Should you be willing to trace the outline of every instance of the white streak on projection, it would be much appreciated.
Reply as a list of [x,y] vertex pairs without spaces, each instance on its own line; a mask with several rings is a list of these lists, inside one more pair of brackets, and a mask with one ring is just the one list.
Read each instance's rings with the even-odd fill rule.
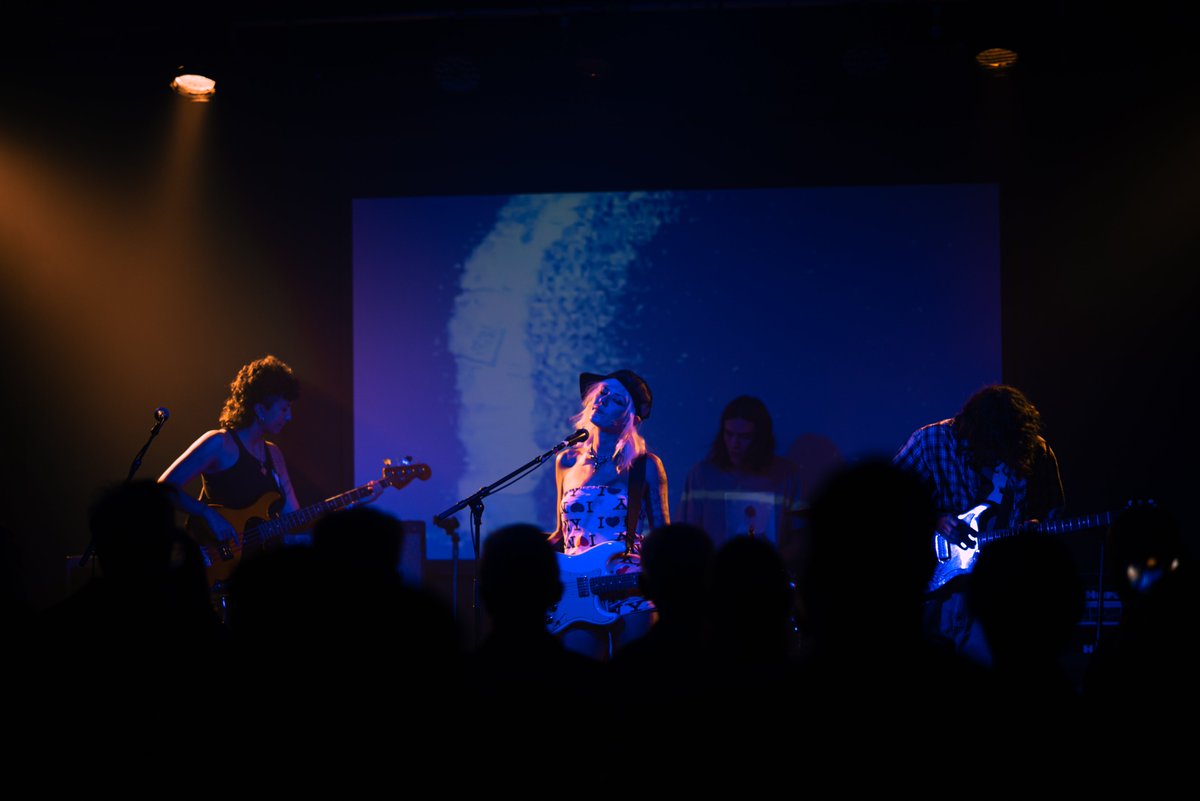
[[[584,196],[516,196],[501,210],[495,227],[464,263],[459,292],[449,324],[449,349],[456,359],[460,412],[457,430],[465,452],[465,471],[458,485],[462,498],[502,477],[541,452],[533,434],[534,387],[532,379],[533,357],[525,341],[531,297],[537,291],[538,274],[545,252],[577,218],[576,208]],[[510,521],[538,519],[529,496],[531,482],[523,481],[486,501],[488,528]]]
[[[581,370],[607,371],[628,365],[611,324],[627,310],[629,266],[637,259],[637,247],[650,239],[662,224],[675,216],[667,193],[516,195],[500,211],[496,225],[463,265],[459,294],[448,326],[449,348],[456,361],[459,402],[458,435],[464,447],[466,465],[458,488],[462,498],[510,473],[565,436],[566,419],[579,408],[577,377]],[[536,474],[485,500],[485,530],[513,522],[531,522],[553,529],[553,466],[546,463]]]

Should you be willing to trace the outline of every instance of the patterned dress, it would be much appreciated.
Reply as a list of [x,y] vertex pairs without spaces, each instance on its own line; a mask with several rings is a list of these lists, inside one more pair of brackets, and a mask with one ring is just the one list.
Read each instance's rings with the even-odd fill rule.
[[[563,521],[564,554],[569,557],[584,553],[600,544],[612,542],[625,543],[628,508],[628,498],[623,488],[598,485],[585,485],[569,489],[564,488],[561,509]],[[635,532],[632,553],[619,555],[609,562],[607,571],[618,574],[637,572],[642,535]],[[608,611],[620,614],[654,608],[650,601],[637,596],[618,596],[607,600]],[[643,512],[638,518],[638,526],[642,525]]]

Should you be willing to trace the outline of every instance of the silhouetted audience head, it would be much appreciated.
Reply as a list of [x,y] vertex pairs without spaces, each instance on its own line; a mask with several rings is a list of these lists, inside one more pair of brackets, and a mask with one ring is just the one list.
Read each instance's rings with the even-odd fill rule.
[[485,607],[494,620],[501,623],[511,620],[542,618],[547,609],[559,601],[563,590],[556,552],[541,529],[529,524],[513,524],[494,531],[485,539],[482,550],[480,568],[480,597]]
[[639,578],[640,586],[645,596],[654,602],[661,617],[682,613],[702,614],[706,607],[706,591],[714,550],[712,539],[703,529],[690,524],[672,523],[652,530],[644,539],[641,549],[641,572]]
[[88,521],[100,572],[76,591],[38,616],[36,636],[43,644],[37,663],[43,682],[53,682],[66,664],[77,670],[76,660],[63,658],[65,649],[75,649],[92,657],[88,662],[89,700],[121,713],[159,709],[170,693],[209,674],[206,669],[223,662],[224,631],[212,607],[200,549],[177,525],[173,488],[147,479],[105,487],[90,506]]
[[312,547],[286,547],[243,555],[228,582],[229,602],[228,621],[231,631],[243,646],[256,650],[270,651],[283,643],[291,647],[303,644],[332,626],[331,614],[346,605],[342,568],[331,573]]
[[350,509],[333,512],[321,518],[313,528],[313,545],[322,558],[335,559],[346,565],[387,575],[398,575],[404,534],[403,525],[399,519],[385,511],[367,506],[360,506]]
[[144,579],[167,574],[183,560],[186,537],[176,523],[175,490],[167,485],[143,478],[104,489],[89,509],[89,526],[96,557],[105,576],[114,579]]
[[835,472],[816,492],[810,507],[810,552],[800,584],[808,626],[827,635],[854,637],[864,620],[905,617],[917,622],[935,560],[932,547],[936,516],[930,494],[920,479],[885,460],[870,460]]
[[1045,660],[1047,666],[1067,645],[1082,616],[1085,600],[1082,582],[1070,551],[1062,539],[1047,535],[1027,533],[990,543],[981,550],[967,586],[968,605],[983,628],[998,669],[1012,661]]
[[795,610],[795,591],[779,552],[768,542],[759,538],[736,537],[720,547],[713,557],[710,597],[715,645],[723,656],[737,662],[782,661],[788,656],[792,617]]

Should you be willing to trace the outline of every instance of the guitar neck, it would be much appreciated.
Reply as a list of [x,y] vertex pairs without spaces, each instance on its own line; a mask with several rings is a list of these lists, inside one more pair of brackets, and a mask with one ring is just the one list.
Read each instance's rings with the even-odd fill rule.
[[250,531],[245,533],[246,542],[252,542],[257,539],[261,541],[306,529],[326,514],[346,507],[371,495],[373,491],[370,485],[363,485],[320,502],[263,522]]
[[638,587],[638,573],[626,573],[624,574],[612,574],[595,577],[590,580],[589,585],[592,594],[597,595],[613,594]]
[[1111,512],[1100,513],[1100,514],[1025,524],[1010,528],[981,532],[977,536],[977,540],[980,546],[985,544],[1024,533],[1061,534],[1109,525],[1115,514]]

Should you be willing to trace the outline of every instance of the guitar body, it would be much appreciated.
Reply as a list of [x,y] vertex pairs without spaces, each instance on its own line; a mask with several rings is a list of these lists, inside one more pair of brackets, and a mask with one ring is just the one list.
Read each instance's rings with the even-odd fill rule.
[[[1025,533],[1036,534],[1058,534],[1087,530],[1111,524],[1116,513],[1110,512],[1065,519],[1054,519],[1040,522],[1030,521],[1010,528],[980,531],[979,518],[991,505],[984,503],[958,515],[958,519],[967,525],[974,534],[968,537],[967,548],[948,540],[936,532],[933,539],[934,551],[938,563],[928,584],[928,591],[933,592],[957,576],[969,573],[975,565],[981,547],[987,543]],[[1142,502],[1130,501],[1129,506],[1138,505]]]
[[[968,573],[972,570],[978,557],[979,550],[977,545],[967,548],[962,548],[956,543],[951,543],[943,538],[940,534],[934,534],[934,546],[935,554],[939,554],[939,560],[937,565],[929,582],[928,589],[931,592],[941,587],[957,576]],[[940,554],[945,554],[944,559]]]
[[218,542],[209,534],[203,538],[208,543],[200,545],[205,556],[206,574],[210,586],[228,580],[241,560],[245,546],[245,533],[273,518],[281,505],[282,497],[278,492],[271,491],[265,494],[250,506],[238,509],[213,505],[219,515],[232,525],[238,534],[239,542]]
[[[955,542],[951,542],[939,533],[935,533],[933,538],[934,552],[938,562],[928,585],[928,591],[932,592],[944,585],[957,576],[968,573],[973,569],[979,554],[978,540],[973,537],[965,548]],[[981,504],[957,516],[957,518],[968,526],[977,534],[979,530],[979,518],[991,505]]]
[[[570,556],[558,554],[560,576],[564,586],[562,598],[550,611],[548,617],[548,630],[555,634],[576,623],[606,625],[616,621],[619,615],[608,610],[605,598],[637,588],[637,572],[631,570],[631,563],[625,559],[626,550],[624,544],[619,542],[608,542],[596,546],[581,554]],[[629,572],[617,572],[623,569]]]

